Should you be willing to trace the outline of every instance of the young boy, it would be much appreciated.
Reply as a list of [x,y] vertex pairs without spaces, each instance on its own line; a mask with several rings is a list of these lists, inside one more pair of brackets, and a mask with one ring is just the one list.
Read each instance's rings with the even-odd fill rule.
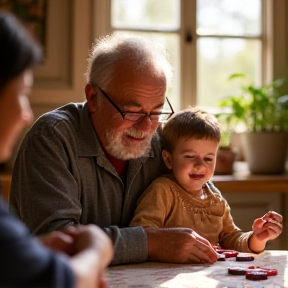
[[234,223],[230,211],[230,207],[219,191],[210,180],[214,172],[218,147],[221,136],[219,123],[214,116],[202,110],[194,108],[190,108],[174,115],[165,125],[161,134],[163,143],[162,158],[172,173],[156,178],[140,198],[130,226],[138,226],[159,228],[164,227],[185,227],[190,228],[208,240],[213,245],[226,249],[231,249],[243,252],[251,252],[258,253],[263,251],[268,240],[274,239],[282,233],[282,216],[273,211],[268,212],[261,218],[255,220],[251,232],[242,232]]

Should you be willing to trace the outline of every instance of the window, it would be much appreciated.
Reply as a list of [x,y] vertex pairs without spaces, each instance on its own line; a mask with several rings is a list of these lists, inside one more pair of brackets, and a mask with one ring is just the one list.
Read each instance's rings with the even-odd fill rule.
[[200,105],[213,105],[218,95],[227,93],[233,89],[232,84],[227,81],[230,74],[237,73],[244,73],[251,81],[260,83],[261,78],[262,40],[261,17],[261,0],[197,0],[196,24],[197,46],[197,103]]
[[[232,73],[245,73],[249,79],[256,84],[271,80],[277,76],[277,70],[274,63],[276,51],[271,39],[275,42],[270,34],[277,24],[277,19],[273,19],[273,15],[280,16],[279,12],[286,7],[284,1],[276,1],[278,6],[271,0],[143,0],[112,0],[100,1],[94,0],[95,8],[94,37],[104,35],[113,31],[119,33],[127,32],[138,33],[156,39],[168,48],[171,56],[170,60],[174,68],[174,80],[172,89],[167,94],[176,112],[190,105],[213,106],[218,100],[222,96],[234,89],[228,78]],[[284,19],[286,13],[282,12],[283,18],[279,23]],[[283,67],[279,70],[286,71]],[[283,77],[283,73],[277,77]]]

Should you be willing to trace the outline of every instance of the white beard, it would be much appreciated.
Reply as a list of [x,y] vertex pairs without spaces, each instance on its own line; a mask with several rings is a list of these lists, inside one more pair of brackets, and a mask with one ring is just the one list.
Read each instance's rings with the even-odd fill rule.
[[[104,147],[108,153],[118,159],[124,161],[131,159],[148,156],[151,148],[151,141],[155,131],[145,132],[139,131],[132,127],[122,132],[116,133],[116,134],[110,131],[106,131],[106,138],[108,145]],[[123,138],[127,135],[134,137],[134,138],[143,139],[140,143],[136,143]]]

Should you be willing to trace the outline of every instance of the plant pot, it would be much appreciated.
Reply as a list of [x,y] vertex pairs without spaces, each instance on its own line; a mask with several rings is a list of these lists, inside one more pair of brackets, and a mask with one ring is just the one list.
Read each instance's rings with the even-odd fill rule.
[[233,148],[227,147],[222,147],[220,146],[217,153],[217,157],[215,169],[214,174],[217,175],[229,175],[233,174],[234,170],[233,171],[234,165],[234,163],[236,158],[236,154],[234,150],[231,149]]
[[245,160],[248,162],[249,169],[252,174],[283,174],[285,171],[285,165],[287,157],[288,133],[283,132],[251,132],[247,133],[242,133],[240,139],[243,152]]

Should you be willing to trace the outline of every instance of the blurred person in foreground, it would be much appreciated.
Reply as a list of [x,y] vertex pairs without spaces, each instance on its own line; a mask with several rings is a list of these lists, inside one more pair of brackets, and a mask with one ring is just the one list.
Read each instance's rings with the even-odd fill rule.
[[[36,121],[24,139],[21,146],[14,166],[10,198],[10,207],[34,233],[40,235],[51,231],[64,229],[70,226],[93,223],[103,228],[112,239],[114,246],[114,258],[111,265],[140,262],[148,260],[179,263],[214,263],[217,259],[217,254],[209,242],[189,228],[147,229],[140,227],[129,227],[139,197],[153,180],[167,171],[161,156],[160,140],[157,130],[159,123],[164,122],[174,113],[166,94],[171,82],[171,66],[167,57],[167,52],[159,43],[136,35],[115,33],[98,39],[93,46],[88,59],[87,82],[85,89],[86,100],[82,103],[71,103],[43,115]],[[27,187],[24,192],[21,187]]]
[[255,220],[252,226],[252,231],[244,232],[235,225],[231,214],[229,205],[220,192],[211,181],[215,168],[218,148],[221,136],[220,125],[215,117],[204,110],[194,107],[182,111],[171,117],[165,125],[161,134],[163,144],[162,157],[170,173],[155,179],[139,199],[133,220],[129,225],[158,228],[183,227],[191,228],[211,243],[215,248],[232,249],[241,252],[260,253],[265,249],[267,241],[277,238],[282,233],[282,216],[274,211],[270,211],[262,217]]
[[[26,227],[17,219],[8,213],[8,208],[2,197],[0,198],[0,287],[49,287],[53,288],[78,287],[92,288],[104,286],[103,280],[104,270],[111,260],[113,253],[111,242],[108,236],[99,228],[93,225],[81,226],[61,232],[55,232],[44,235],[38,239],[30,235]],[[33,80],[33,67],[42,59],[42,53],[39,47],[15,16],[7,12],[0,11],[0,162],[5,162],[11,154],[13,145],[23,127],[31,123],[33,116],[27,96],[30,91]],[[24,184],[21,189],[24,194],[26,189]]]

